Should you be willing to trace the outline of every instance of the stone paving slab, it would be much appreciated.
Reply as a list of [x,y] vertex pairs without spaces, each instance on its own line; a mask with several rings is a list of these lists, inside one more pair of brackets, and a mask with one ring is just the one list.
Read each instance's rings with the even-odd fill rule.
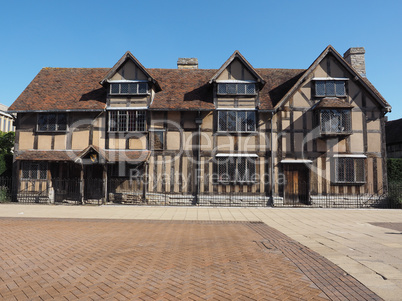
[[8,218],[0,218],[1,239],[0,244],[0,298],[4,300],[97,300],[101,299],[114,300],[382,300],[378,296],[333,263],[287,236],[261,222],[115,220]]

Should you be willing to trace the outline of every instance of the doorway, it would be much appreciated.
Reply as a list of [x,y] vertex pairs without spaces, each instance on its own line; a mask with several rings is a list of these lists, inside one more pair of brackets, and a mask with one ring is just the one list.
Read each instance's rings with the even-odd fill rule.
[[309,202],[309,170],[304,163],[294,163],[292,164],[286,164],[283,166],[283,170],[285,178],[284,191],[283,190],[284,204],[287,205],[300,205],[305,204],[306,206]]
[[100,200],[103,196],[103,166],[100,164],[92,164],[90,165],[84,165],[84,199],[87,200],[93,199]]

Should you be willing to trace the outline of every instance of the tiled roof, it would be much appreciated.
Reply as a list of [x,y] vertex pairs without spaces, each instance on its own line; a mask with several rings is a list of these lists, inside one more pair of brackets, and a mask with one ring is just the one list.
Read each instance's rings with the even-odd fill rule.
[[354,107],[350,104],[338,98],[324,98],[318,102],[315,106],[314,108],[318,109],[319,108],[340,108],[349,109]]
[[126,161],[127,162],[143,162],[149,159],[150,151],[122,150],[108,150],[100,149],[94,146],[90,146],[85,149],[81,151],[75,150],[27,150],[19,151],[16,156],[16,160],[53,161],[64,161],[79,162],[78,159],[82,159],[91,148],[97,152],[108,162]]
[[49,151],[37,150],[26,150],[24,151],[18,151],[18,153],[16,156],[16,160],[31,160],[40,161],[44,160],[45,161],[74,161],[74,160],[79,152],[69,151],[57,151],[53,150]]
[[[99,84],[110,69],[104,68],[44,68],[39,73],[11,106],[9,111],[31,111],[84,110],[103,110],[106,105],[106,89]],[[150,108],[157,110],[214,110],[212,86],[208,82],[212,76],[216,73],[216,69],[147,69],[158,82],[162,90],[156,94]],[[256,70],[266,82],[260,94],[260,109],[271,109],[294,84],[304,71],[300,69],[257,69]]]
[[17,99],[9,108],[9,111],[25,111],[68,110],[100,110],[104,109],[106,102],[106,89],[98,83],[110,69],[108,68],[43,68],[39,73]]
[[270,110],[274,108],[288,91],[289,91],[306,70],[302,69],[266,69],[254,68],[262,77],[266,83],[260,93],[260,109]]

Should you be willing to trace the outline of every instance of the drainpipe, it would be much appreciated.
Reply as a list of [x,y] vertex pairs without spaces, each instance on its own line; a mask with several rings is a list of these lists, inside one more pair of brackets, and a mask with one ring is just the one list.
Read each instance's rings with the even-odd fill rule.
[[201,113],[202,112],[198,111],[198,115],[195,121],[198,127],[197,148],[197,153],[196,172],[196,204],[199,204],[200,183],[200,169],[201,149],[201,126],[202,122]]

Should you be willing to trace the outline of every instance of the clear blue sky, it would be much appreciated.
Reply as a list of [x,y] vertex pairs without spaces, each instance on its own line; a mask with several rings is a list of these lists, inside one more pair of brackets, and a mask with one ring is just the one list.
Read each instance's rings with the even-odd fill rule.
[[71,0],[67,1],[17,1],[0,0],[1,7],[0,28],[0,85],[1,89],[0,102],[9,105],[17,98],[42,67],[112,67],[126,50],[130,50],[146,68],[176,68],[177,57],[198,57],[200,68],[218,68],[237,48],[255,68],[307,68],[329,43],[342,54],[351,46],[363,46],[366,50],[366,65],[367,77],[393,107],[392,113],[388,114],[389,120],[402,118],[402,97],[400,91],[402,84],[402,1],[356,1],[352,0],[324,1],[277,1],[228,1],[224,0],[182,1],[102,1]]

